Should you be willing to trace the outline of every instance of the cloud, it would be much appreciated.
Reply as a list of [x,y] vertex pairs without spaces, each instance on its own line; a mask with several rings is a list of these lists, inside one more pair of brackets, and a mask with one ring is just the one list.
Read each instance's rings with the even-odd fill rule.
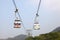
[[[56,11],[60,10],[60,0],[41,0],[41,5],[43,5],[43,7],[49,10],[55,11],[58,10]],[[34,6],[38,6],[39,0],[27,0],[28,3]]]
[[44,0],[44,5],[47,9],[52,10],[56,10],[54,11],[59,10],[60,10],[60,0]]
[[38,5],[39,1],[40,0],[26,0],[26,3],[30,4],[28,5],[33,5],[34,6]]

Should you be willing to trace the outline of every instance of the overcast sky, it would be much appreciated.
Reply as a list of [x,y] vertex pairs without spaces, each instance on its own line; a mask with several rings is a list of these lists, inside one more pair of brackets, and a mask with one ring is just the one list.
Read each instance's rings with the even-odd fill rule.
[[[32,33],[33,33],[33,35],[43,34],[41,33],[46,33],[50,32],[55,29],[55,28],[60,26],[60,0],[42,0],[39,12],[39,18],[40,26],[40,30],[35,31],[34,29]],[[26,34],[24,28],[22,27],[18,29],[14,29],[13,26],[15,25],[13,25],[15,17],[14,14],[15,7],[14,6],[12,0],[0,0],[0,38],[4,38],[13,37],[20,34]],[[34,20],[37,8],[39,0],[15,0],[16,3],[19,10],[19,12],[23,21],[24,27],[27,29],[32,29],[33,27]]]

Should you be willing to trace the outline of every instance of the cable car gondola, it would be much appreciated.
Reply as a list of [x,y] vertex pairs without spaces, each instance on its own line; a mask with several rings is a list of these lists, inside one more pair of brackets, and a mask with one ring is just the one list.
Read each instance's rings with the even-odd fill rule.
[[40,15],[36,14],[35,21],[33,26],[34,30],[39,30],[40,28],[39,20],[39,16]]
[[40,28],[40,24],[36,23],[34,23],[34,30],[39,30]]
[[39,19],[39,15],[38,15],[41,2],[41,0],[39,2],[39,3],[36,15],[33,27],[35,31],[36,30],[39,30],[40,28]]
[[18,9],[15,10],[15,15],[16,19],[14,21],[14,28],[21,28],[21,24],[22,22],[19,15],[18,16],[18,12],[19,14]]
[[21,28],[21,20],[17,19],[15,19],[14,24],[14,28]]
[[14,0],[12,0],[16,10],[14,11],[15,13],[16,20],[15,18],[14,23],[14,28],[21,28],[22,22],[20,15],[17,8],[16,4]]

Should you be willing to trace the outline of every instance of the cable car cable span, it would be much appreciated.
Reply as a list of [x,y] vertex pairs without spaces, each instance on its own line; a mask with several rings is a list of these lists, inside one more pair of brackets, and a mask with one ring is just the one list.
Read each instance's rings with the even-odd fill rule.
[[41,0],[40,0],[38,5],[37,14],[39,13],[40,6],[41,4]]

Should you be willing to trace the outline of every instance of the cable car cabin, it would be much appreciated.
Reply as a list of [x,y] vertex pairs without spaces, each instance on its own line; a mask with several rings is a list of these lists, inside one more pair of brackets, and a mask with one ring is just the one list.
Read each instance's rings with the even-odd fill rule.
[[33,24],[35,25],[33,26],[34,30],[39,30],[40,28],[40,24],[37,22]]
[[17,20],[19,19],[15,20],[14,24],[14,28],[21,28],[21,20]]

